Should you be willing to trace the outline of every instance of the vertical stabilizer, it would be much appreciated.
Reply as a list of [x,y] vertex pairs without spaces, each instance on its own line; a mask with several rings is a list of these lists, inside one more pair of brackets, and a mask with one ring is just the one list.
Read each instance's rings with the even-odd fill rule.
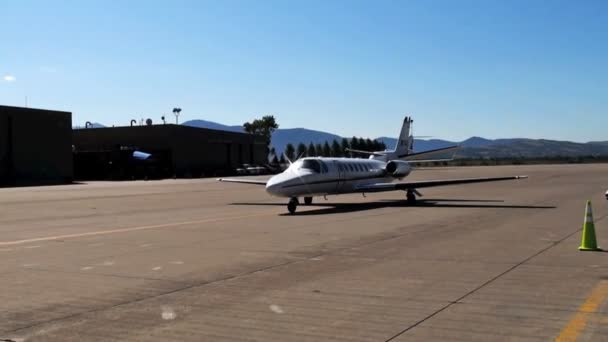
[[403,123],[399,137],[394,152],[396,156],[401,157],[411,153],[413,146],[412,147],[413,137],[409,136],[411,135],[411,128],[413,121],[411,117],[405,117]]

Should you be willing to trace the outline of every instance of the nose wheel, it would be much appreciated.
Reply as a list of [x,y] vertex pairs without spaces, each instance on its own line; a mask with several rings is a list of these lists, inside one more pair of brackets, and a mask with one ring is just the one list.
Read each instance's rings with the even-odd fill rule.
[[304,197],[304,203],[307,205],[311,205],[313,201],[313,197]]
[[296,211],[299,202],[297,198],[291,198],[288,203],[287,207],[290,214],[294,214]]

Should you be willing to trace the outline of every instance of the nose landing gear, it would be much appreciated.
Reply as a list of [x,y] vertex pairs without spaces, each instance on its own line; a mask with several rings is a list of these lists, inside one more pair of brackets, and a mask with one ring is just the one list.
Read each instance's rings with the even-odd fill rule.
[[290,214],[294,214],[296,211],[297,207],[299,203],[298,198],[291,198],[288,203],[287,207]]
[[[294,198],[290,198],[287,207],[290,214],[294,214],[296,212],[298,204],[299,205],[300,204],[298,198],[296,197],[292,197]],[[308,205],[312,204],[313,198],[314,197],[304,197],[304,204]]]

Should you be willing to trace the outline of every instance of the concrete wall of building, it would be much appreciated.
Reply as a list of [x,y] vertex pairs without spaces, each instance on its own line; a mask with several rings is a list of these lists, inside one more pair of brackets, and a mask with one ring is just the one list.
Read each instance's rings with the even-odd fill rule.
[[71,182],[73,178],[71,123],[71,113],[27,108],[0,106],[0,184],[5,185],[38,184],[53,184]]
[[83,129],[74,130],[73,135],[74,145],[78,151],[105,151],[115,149],[119,146],[132,146],[149,153],[161,152],[170,154],[174,171],[177,176],[196,176],[213,174],[217,172],[229,172],[244,163],[253,164],[266,164],[266,147],[262,138],[254,135],[168,124],[162,125],[123,127]]

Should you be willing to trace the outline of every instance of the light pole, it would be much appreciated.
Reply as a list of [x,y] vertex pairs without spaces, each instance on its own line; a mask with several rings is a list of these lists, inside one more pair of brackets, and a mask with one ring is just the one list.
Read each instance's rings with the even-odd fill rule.
[[175,115],[176,119],[176,126],[178,123],[178,118],[180,114],[181,110],[181,108],[177,107],[175,108],[173,108],[173,114]]

